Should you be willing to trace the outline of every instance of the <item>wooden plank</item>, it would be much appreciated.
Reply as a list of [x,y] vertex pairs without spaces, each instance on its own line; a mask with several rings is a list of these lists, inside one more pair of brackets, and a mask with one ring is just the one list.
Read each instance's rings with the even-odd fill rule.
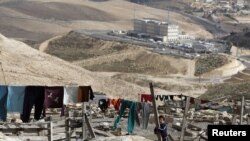
[[201,131],[202,129],[202,128],[194,124],[188,123],[188,127],[191,128],[196,128]]
[[27,134],[31,134],[40,135],[38,134],[42,131],[45,131],[43,130],[29,129],[7,129],[3,130],[0,130],[0,132],[7,134],[8,133],[14,133],[12,134],[18,133]]
[[65,124],[65,120],[62,120],[58,121],[53,121],[53,128],[55,128],[63,126],[64,128]]
[[53,134],[65,132],[65,127],[59,127],[57,128],[53,128]]
[[53,141],[57,140],[61,140],[66,138],[66,134],[62,134],[64,133],[60,134],[57,134],[53,136]]
[[86,114],[85,115],[85,121],[91,136],[93,137],[91,138],[95,138],[96,136],[90,123],[88,118]]
[[182,128],[181,132],[180,141],[183,141],[186,128],[186,117],[189,107],[190,101],[190,97],[187,97],[186,105],[185,106],[185,110],[183,115]]
[[[159,128],[159,124],[158,111],[156,106],[155,97],[153,86],[153,85],[151,82],[149,85],[152,98],[153,98],[153,107],[155,120],[156,128]],[[159,134],[157,134],[158,140],[158,141],[162,141],[161,135]]]
[[47,127],[44,127],[40,126],[42,127],[36,126],[25,126],[21,125],[23,126],[8,125],[0,125],[0,129],[35,129],[33,130],[38,129],[47,129]]
[[[53,137],[53,141],[58,140],[65,140],[66,138],[66,131],[65,133],[55,134]],[[76,133],[74,131],[71,136],[72,137],[76,137]]]
[[48,141],[48,140],[47,136],[14,136],[12,137],[13,136],[9,137],[14,140],[17,139],[15,140],[20,140],[21,139],[23,141]]
[[244,107],[244,96],[242,96],[241,107],[240,120],[240,124],[241,126],[243,121]]
[[93,128],[93,131],[97,134],[99,134],[106,137],[113,137],[114,135],[108,132],[103,131],[96,129]]

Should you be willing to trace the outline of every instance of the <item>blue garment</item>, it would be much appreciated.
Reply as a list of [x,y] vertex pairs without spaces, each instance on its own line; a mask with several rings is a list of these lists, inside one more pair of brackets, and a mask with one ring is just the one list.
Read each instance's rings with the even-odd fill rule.
[[7,92],[7,86],[0,86],[0,120],[5,121],[6,121],[7,113],[6,105],[7,99],[8,90]]
[[137,104],[138,103],[126,100],[122,100],[120,109],[118,113],[118,117],[116,119],[114,123],[114,129],[116,129],[124,112],[127,109],[125,108],[129,108],[130,109],[128,119],[128,125],[127,129],[129,134],[131,134],[133,132],[134,128],[134,124],[136,116],[136,112]]
[[23,109],[23,104],[25,92],[25,87],[23,86],[8,86],[8,90],[7,105],[7,111],[10,112],[17,112],[22,113]]
[[160,133],[161,137],[162,137],[162,141],[168,141],[167,134],[167,124],[163,123],[159,125],[161,126],[157,129],[156,127],[154,130],[154,132],[155,134]]

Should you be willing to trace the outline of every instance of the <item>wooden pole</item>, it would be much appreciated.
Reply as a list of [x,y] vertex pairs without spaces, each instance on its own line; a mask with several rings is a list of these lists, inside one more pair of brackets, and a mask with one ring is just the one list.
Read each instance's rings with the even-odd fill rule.
[[95,138],[96,136],[90,123],[88,118],[86,114],[85,115],[85,122],[88,128],[90,134],[92,138]]
[[186,117],[189,107],[190,101],[190,97],[187,97],[186,105],[185,106],[185,110],[183,115],[182,128],[181,132],[180,141],[183,141],[184,140],[184,136],[186,129]]
[[[153,99],[152,101],[153,103],[153,108],[155,120],[156,128],[158,129],[159,128],[159,124],[158,111],[156,105],[155,97],[154,93],[153,84],[151,83],[149,84],[150,88],[151,95]],[[157,134],[158,140],[158,141],[162,141],[162,139],[160,134]]]
[[85,117],[86,109],[85,102],[83,102],[82,105],[82,140],[84,140],[85,133],[84,135],[85,131],[85,127],[86,129],[85,124]]
[[49,135],[48,133],[48,139],[49,141],[53,141],[53,127],[52,118],[50,116],[50,121],[48,125],[49,127],[49,132],[48,130]]
[[242,96],[241,107],[240,120],[240,124],[241,126],[243,121],[244,107],[244,96]]
[[66,117],[65,121],[66,133],[66,139],[69,141],[71,140],[70,129],[70,115],[69,108],[66,108]]

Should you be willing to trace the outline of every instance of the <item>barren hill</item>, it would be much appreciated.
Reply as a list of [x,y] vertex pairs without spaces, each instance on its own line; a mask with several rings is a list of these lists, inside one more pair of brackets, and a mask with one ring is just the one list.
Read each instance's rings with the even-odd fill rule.
[[188,95],[196,96],[204,92],[204,89],[193,85],[187,78],[193,78],[195,69],[195,61],[172,56],[161,55],[153,52],[149,49],[145,47],[140,46],[127,43],[122,43],[114,41],[106,41],[98,39],[75,32],[71,32],[61,37],[52,38],[49,43],[46,41],[47,46],[45,52],[58,57],[67,61],[71,62],[76,65],[95,72],[99,74],[104,76],[108,76],[113,78],[122,80],[139,85],[143,87],[147,87],[149,82],[153,82],[157,88],[166,90],[166,92],[176,93],[178,94],[182,93]]
[[[47,39],[53,36],[68,32],[73,29],[98,29],[102,30],[107,29],[111,30],[114,29],[120,29],[124,30],[133,29],[133,25],[132,23],[135,14],[135,18],[153,18],[162,20],[166,20],[167,15],[166,11],[135,4],[124,0],[113,0],[98,2],[99,1],[79,0],[21,0],[5,0],[0,2],[0,32],[9,37],[39,41]],[[207,38],[211,37],[211,34],[204,29],[201,25],[199,25],[190,19],[179,14],[172,12],[170,14],[170,19],[174,22],[179,24],[186,33],[196,36],[201,36]]]
[[138,73],[158,75],[179,74],[186,75],[188,72],[188,67],[196,67],[194,66],[189,66],[188,62],[192,60],[190,60],[168,56],[161,55],[153,53],[146,48],[141,46],[126,43],[122,43],[111,41],[107,41],[101,40],[87,36],[74,32],[70,32],[70,33],[58,39],[54,40],[50,42],[46,52],[68,61],[92,71],[118,72],[131,73]]
[[112,96],[117,97],[119,96],[129,98],[136,98],[138,92],[143,91],[149,91],[149,88],[145,88],[119,80],[115,80],[108,77],[101,76],[95,73],[90,72],[82,68],[73,65],[69,63],[57,58],[38,51],[32,48],[21,42],[11,39],[6,38],[0,34],[0,61],[1,65],[0,80],[0,84],[21,85],[62,85],[62,86],[74,84],[79,85],[91,85],[95,91],[100,91]]

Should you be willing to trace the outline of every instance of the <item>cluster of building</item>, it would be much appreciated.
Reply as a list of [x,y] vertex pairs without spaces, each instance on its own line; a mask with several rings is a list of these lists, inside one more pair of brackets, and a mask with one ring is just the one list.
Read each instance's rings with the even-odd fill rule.
[[240,10],[247,6],[247,2],[246,2],[243,0],[196,0],[196,2],[201,2],[205,4],[209,4],[216,5],[216,8],[229,10],[233,10],[237,9]]
[[172,42],[184,39],[189,39],[193,38],[193,37],[183,34],[179,34],[181,33],[178,25],[167,22],[163,22],[158,20],[148,19],[136,19],[134,22],[134,31],[138,33],[144,33],[149,35],[153,37],[157,37],[162,38],[162,41],[165,42]]

